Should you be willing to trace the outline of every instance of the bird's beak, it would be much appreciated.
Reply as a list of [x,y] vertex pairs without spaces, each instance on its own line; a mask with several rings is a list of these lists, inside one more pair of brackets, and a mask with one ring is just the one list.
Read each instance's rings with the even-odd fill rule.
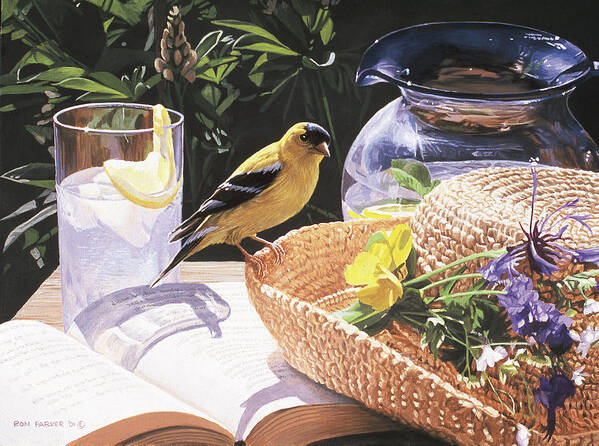
[[328,144],[325,142],[323,142],[314,147],[314,150],[319,153],[327,157],[330,157],[330,153],[328,148]]

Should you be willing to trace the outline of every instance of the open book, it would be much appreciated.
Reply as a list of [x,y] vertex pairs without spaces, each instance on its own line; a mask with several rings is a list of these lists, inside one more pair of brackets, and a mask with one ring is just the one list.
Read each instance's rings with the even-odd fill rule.
[[218,283],[209,285],[169,284],[151,290],[138,288],[121,291],[105,297],[79,314],[68,335],[39,322],[13,321],[0,325],[0,445],[75,445],[192,444],[231,445],[242,439],[248,445],[305,444],[327,438],[361,433],[400,430],[401,426],[318,384],[291,368],[283,359],[274,340],[265,328],[250,303],[243,283]]

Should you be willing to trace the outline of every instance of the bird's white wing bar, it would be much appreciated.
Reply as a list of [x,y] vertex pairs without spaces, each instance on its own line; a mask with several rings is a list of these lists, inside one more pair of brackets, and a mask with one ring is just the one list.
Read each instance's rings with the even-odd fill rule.
[[235,175],[229,178],[218,187],[211,197],[206,200],[195,213],[174,230],[171,236],[171,241],[175,241],[186,237],[192,234],[201,223],[206,216],[232,208],[257,196],[271,185],[281,170],[282,165],[279,161],[265,167],[265,168]]

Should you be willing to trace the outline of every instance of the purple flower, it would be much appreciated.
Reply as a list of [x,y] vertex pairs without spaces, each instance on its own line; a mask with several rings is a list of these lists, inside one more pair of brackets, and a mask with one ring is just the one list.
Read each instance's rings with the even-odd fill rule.
[[515,269],[518,260],[511,254],[508,247],[508,252],[495,259],[488,262],[487,265],[480,269],[479,271],[487,281],[496,283],[501,282],[506,278],[510,280],[519,273]]
[[520,335],[532,337],[539,344],[547,344],[555,354],[563,354],[571,348],[573,342],[569,334],[569,328],[572,323],[572,319],[560,313],[553,304],[540,300],[537,290],[533,286],[532,279],[522,274],[513,278],[505,288],[506,294],[498,296],[498,301],[506,310],[510,318],[513,330]]
[[546,343],[554,354],[559,355],[565,354],[568,350],[569,351],[573,344],[573,340],[570,336],[568,328],[563,322],[558,328],[551,331],[549,333],[547,336]]
[[532,166],[533,190],[531,208],[531,214],[528,231],[520,224],[526,238],[522,243],[507,248],[507,253],[491,261],[484,267],[480,271],[484,278],[491,282],[500,282],[504,280],[510,280],[517,274],[515,269],[522,261],[526,259],[532,271],[542,275],[548,276],[559,269],[558,263],[563,262],[593,263],[599,265],[599,247],[578,250],[563,244],[562,236],[568,228],[568,224],[564,224],[556,233],[551,232],[555,226],[565,221],[576,222],[592,233],[590,226],[585,222],[591,216],[569,214],[562,217],[547,227],[549,220],[564,209],[576,207],[578,199],[570,201],[559,207],[542,220],[533,221],[535,202],[538,182],[536,169]]
[[547,430],[546,439],[550,439],[555,431],[556,415],[556,409],[560,407],[564,408],[564,403],[567,398],[573,396],[576,390],[574,382],[562,374],[554,374],[549,380],[541,376],[539,388],[535,390],[534,395],[537,403],[542,404],[547,410]]

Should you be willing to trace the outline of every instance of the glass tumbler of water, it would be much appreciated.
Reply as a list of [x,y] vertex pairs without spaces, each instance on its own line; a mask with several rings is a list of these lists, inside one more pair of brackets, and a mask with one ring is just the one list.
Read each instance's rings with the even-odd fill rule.
[[[54,127],[59,236],[59,248],[64,328],[66,332],[79,312],[98,298],[120,289],[150,284],[178,251],[179,243],[168,243],[169,234],[181,221],[183,147],[183,115],[174,111],[148,105],[106,103],[76,106],[62,110],[54,116]],[[177,268],[166,277],[165,282],[179,281],[179,272]],[[157,108],[162,111],[162,120],[157,114]]]

